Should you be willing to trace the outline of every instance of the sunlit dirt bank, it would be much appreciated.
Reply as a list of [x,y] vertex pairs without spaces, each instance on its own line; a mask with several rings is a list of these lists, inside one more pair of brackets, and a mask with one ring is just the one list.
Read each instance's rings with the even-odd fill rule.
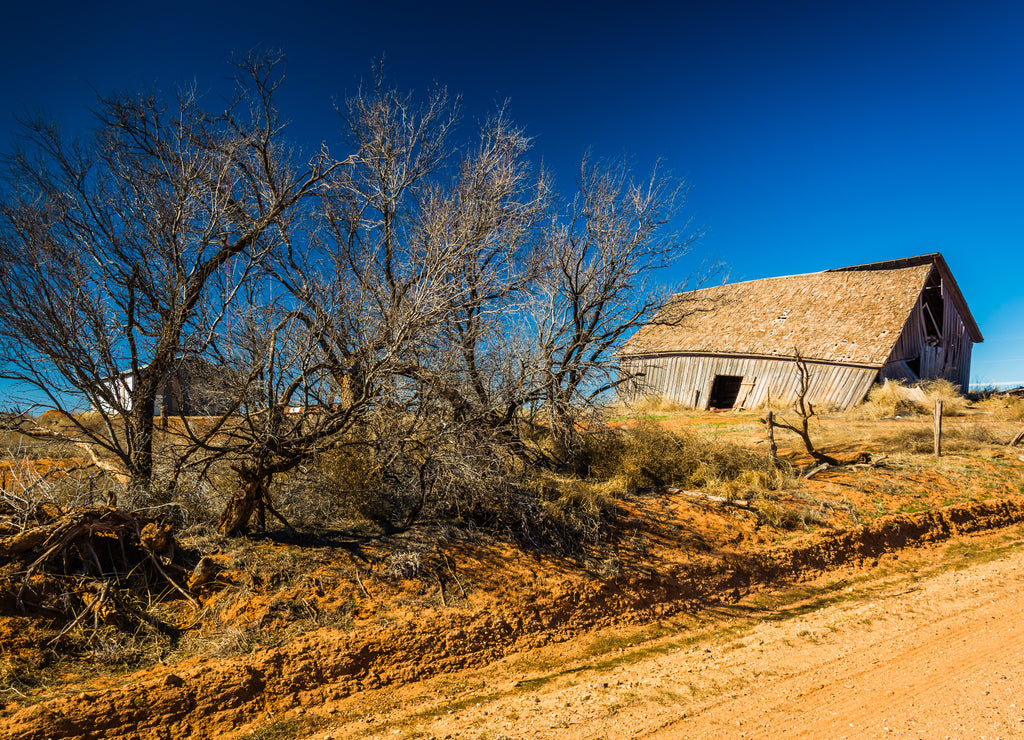
[[[4,683],[0,738],[126,738],[559,737],[879,736],[885,729],[908,736],[1009,736],[1020,731],[1009,686],[1019,686],[1021,601],[1015,595],[1024,536],[1024,464],[1019,449],[995,442],[973,443],[940,458],[896,448],[911,427],[904,422],[825,421],[818,431],[824,444],[849,463],[804,479],[795,475],[775,499],[780,516],[670,488],[624,494],[607,536],[599,545],[561,556],[451,529],[423,527],[389,539],[338,532],[305,537],[194,541],[217,566],[217,576],[195,591],[196,607],[177,597],[167,599],[185,629],[159,644],[111,637],[68,661],[46,658],[51,633],[6,602],[0,622]],[[665,425],[718,424],[719,434],[763,446],[762,432],[753,414],[665,418]],[[807,462],[786,447],[779,452],[799,466]],[[1013,423],[984,437],[1009,437]]]

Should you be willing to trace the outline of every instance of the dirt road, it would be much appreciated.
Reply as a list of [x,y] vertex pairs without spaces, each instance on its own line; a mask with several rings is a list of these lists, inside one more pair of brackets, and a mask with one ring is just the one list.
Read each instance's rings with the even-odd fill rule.
[[385,697],[359,696],[332,710],[352,719],[309,737],[544,738],[881,738],[1024,738],[1024,542],[1019,529],[896,556],[867,571],[852,571],[779,595],[752,595],[733,606],[697,613],[687,621],[663,625],[657,633],[591,635],[584,644],[550,646],[504,661],[484,671],[427,681]]
[[799,619],[753,629],[746,646],[726,658],[713,670],[726,681],[739,681],[743,672],[765,672],[765,679],[752,681],[740,693],[702,707],[691,719],[672,719],[654,732],[642,734],[657,738],[781,737],[842,738],[916,737],[921,738],[995,738],[1024,736],[1024,556],[1019,553],[1008,559],[930,578],[912,590],[900,589],[863,604],[834,606]]

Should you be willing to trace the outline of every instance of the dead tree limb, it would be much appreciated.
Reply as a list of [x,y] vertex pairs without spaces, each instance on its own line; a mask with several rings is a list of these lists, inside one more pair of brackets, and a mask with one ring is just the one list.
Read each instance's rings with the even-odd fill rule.
[[439,587],[439,591],[443,606],[446,607],[448,606],[447,599],[445,593],[443,584],[437,572],[433,572],[434,577],[437,582]]
[[373,600],[373,598],[364,585],[360,576],[359,571],[357,566],[354,571],[357,582],[363,592],[369,599]]
[[750,509],[750,502],[743,499],[730,499],[701,492],[681,489],[670,487],[665,487],[664,490],[670,493],[684,496],[712,503],[746,509]]
[[821,463],[806,472],[803,476],[804,479],[809,479],[815,476],[819,473],[827,469],[831,465],[828,463]]
[[837,466],[841,464],[837,459],[817,450],[810,437],[809,428],[810,420],[817,414],[812,404],[807,398],[810,387],[810,373],[806,361],[802,356],[797,348],[793,348],[798,375],[798,382],[797,399],[794,405],[794,412],[799,416],[799,427],[780,419],[774,420],[775,426],[791,431],[800,437],[808,454],[819,463],[833,466]]
[[[85,571],[99,578],[117,578],[137,567],[138,563],[129,562],[123,545],[126,537],[146,561],[150,562],[158,574],[196,608],[199,604],[174,578],[168,569],[172,567],[169,557],[165,563],[160,553],[174,553],[174,544],[168,532],[158,532],[162,537],[153,537],[150,530],[143,526],[151,524],[124,510],[106,508],[102,509],[79,509],[59,516],[49,522],[28,528],[19,533],[0,540],[0,558],[33,557],[21,575],[21,585],[14,600],[19,609],[25,610],[24,596],[32,578],[54,559],[63,558],[65,572],[70,555],[80,560]],[[94,544],[117,539],[123,562],[104,564]]]

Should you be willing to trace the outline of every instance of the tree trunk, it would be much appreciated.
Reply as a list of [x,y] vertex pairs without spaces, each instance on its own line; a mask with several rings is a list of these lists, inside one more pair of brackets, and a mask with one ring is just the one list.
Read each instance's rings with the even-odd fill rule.
[[239,535],[246,533],[251,519],[265,499],[269,482],[268,476],[259,474],[244,467],[238,470],[238,486],[234,494],[228,503],[218,522],[218,531],[225,536]]
[[548,398],[548,418],[553,444],[553,456],[562,463],[570,463],[578,451],[578,445],[577,432],[572,415],[569,411],[569,405],[557,388],[550,388]]
[[266,531],[266,514],[269,513],[279,521],[289,533],[294,533],[294,529],[284,516],[273,506],[268,493],[275,474],[263,468],[257,470],[244,466],[233,469],[238,473],[238,486],[233,496],[225,508],[218,522],[218,529],[223,535],[228,536],[245,534],[248,530],[251,519],[255,514],[260,528]]
[[128,463],[129,487],[135,490],[148,491],[152,483],[153,471],[153,446],[155,398],[155,393],[142,398],[136,399],[130,412],[126,432],[128,436],[127,444],[129,455]]
[[805,417],[802,421],[802,431],[797,432],[804,444],[806,452],[815,460],[819,463],[824,463],[828,465],[835,466],[840,465],[839,461],[835,458],[819,451],[815,447],[810,437],[809,430],[809,418]]

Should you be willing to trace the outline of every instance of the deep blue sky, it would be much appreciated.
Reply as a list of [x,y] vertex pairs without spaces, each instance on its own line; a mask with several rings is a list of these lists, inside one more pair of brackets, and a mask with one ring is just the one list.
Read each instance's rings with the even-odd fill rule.
[[[512,117],[535,137],[536,151],[568,186],[585,149],[601,156],[630,155],[643,170],[660,157],[691,186],[687,213],[708,231],[695,250],[727,262],[732,280],[798,273],[935,251],[943,252],[986,338],[975,350],[972,382],[1024,382],[1024,2],[820,2],[595,3],[558,6],[541,3],[289,3],[145,2],[127,3],[25,3],[7,8],[0,40],[0,135],[7,135],[18,111],[43,109],[73,130],[86,125],[94,90],[135,89],[197,80],[200,89],[216,89],[229,72],[225,59],[253,48],[281,48],[288,58],[288,85],[281,104],[294,123],[292,137],[307,147],[335,134],[331,98],[350,93],[383,55],[391,78],[401,87],[423,90],[436,81],[462,96],[468,125],[508,98]],[[669,280],[682,280],[695,263],[684,260]]]

